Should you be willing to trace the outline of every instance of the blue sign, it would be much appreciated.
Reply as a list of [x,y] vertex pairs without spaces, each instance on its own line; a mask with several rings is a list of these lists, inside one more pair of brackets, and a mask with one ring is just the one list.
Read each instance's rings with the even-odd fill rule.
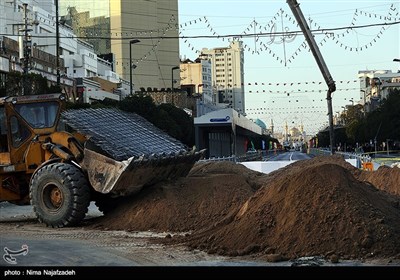
[[214,118],[210,119],[210,122],[226,122],[230,120],[230,118],[231,117],[227,116],[224,118]]

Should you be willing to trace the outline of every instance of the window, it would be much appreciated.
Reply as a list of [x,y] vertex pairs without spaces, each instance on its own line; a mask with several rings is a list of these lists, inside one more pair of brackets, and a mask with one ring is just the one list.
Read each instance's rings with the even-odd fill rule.
[[13,115],[10,119],[11,132],[12,140],[12,145],[15,147],[19,147],[25,140],[29,138],[30,134],[30,133],[29,129],[14,116]]
[[16,110],[32,128],[41,128],[52,127],[55,123],[57,116],[57,112],[59,107],[57,102],[43,102],[45,103],[38,102],[40,103],[24,104],[18,104],[15,106]]
[[7,134],[6,118],[5,113],[5,109],[4,107],[0,107],[0,152],[6,152],[8,151]]

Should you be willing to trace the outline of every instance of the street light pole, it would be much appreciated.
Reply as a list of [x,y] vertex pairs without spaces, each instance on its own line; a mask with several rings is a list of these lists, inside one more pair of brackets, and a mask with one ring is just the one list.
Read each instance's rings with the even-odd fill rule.
[[171,91],[174,92],[174,82],[173,75],[173,71],[180,68],[179,66],[175,66],[171,68]]
[[132,39],[134,40],[130,40],[129,45],[129,65],[130,81],[130,95],[134,94],[133,93],[132,76],[132,44],[138,43],[141,41],[137,39]]

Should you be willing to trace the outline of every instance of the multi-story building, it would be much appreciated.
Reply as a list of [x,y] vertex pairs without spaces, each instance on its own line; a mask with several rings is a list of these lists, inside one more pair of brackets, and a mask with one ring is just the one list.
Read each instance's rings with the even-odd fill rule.
[[245,115],[244,81],[244,53],[241,40],[240,42],[235,40],[230,43],[229,47],[216,48],[212,49],[202,48],[200,57],[205,58],[206,57],[211,60],[212,72],[213,89],[216,96],[216,103],[224,104],[240,113]]
[[[114,70],[126,80],[130,80],[131,72],[133,81],[137,88],[167,88],[171,83],[170,77],[171,69],[179,65],[178,12],[178,0],[138,0],[134,1],[112,0],[60,0],[60,15],[64,15],[63,20],[73,27],[78,36],[91,43],[95,48],[97,54],[113,53],[115,58],[113,64]],[[141,42],[130,43],[133,39],[137,39]]]
[[[19,1],[0,2],[0,10],[4,11],[4,16],[0,18],[0,33],[5,34],[0,39],[0,63],[1,81],[5,81],[6,72],[15,71],[24,72],[27,65],[29,73],[36,73],[46,77],[50,84],[56,84],[58,74],[60,78],[60,85],[63,91],[69,98],[86,102],[90,102],[97,99],[109,98],[119,100],[129,93],[130,83],[120,78],[112,69],[111,63],[97,56],[92,45],[77,38],[72,29],[61,20],[59,27],[59,57],[57,66],[56,48],[57,44],[56,37],[55,5],[52,0],[25,0],[23,4]],[[26,58],[26,41],[29,41],[29,54]],[[25,65],[25,60],[29,61]]]
[[368,112],[372,111],[378,107],[381,100],[386,98],[392,89],[396,88],[400,88],[400,73],[394,73],[390,70],[367,70],[363,71],[359,71],[358,75],[360,82],[360,102],[363,106],[365,111]]
[[181,62],[180,67],[180,71],[181,89],[185,89],[190,94],[195,95],[199,95],[204,103],[213,103],[212,86],[212,74],[211,61],[207,59],[203,59],[197,58],[194,62],[188,59]]

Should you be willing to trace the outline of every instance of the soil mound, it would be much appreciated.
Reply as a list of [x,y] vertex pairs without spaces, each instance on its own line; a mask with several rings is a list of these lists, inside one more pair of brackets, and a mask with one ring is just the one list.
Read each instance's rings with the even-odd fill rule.
[[354,174],[358,174],[359,170],[355,167],[349,163],[344,160],[343,156],[337,154],[329,156],[317,156],[307,160],[303,160],[297,161],[277,170],[272,172],[268,174],[268,180],[276,179],[280,180],[291,177],[293,173],[300,172],[305,168],[316,166],[329,163],[341,166],[349,171]]
[[230,162],[209,162],[207,163],[197,163],[186,178],[182,178],[176,182],[159,184],[144,190],[136,196],[126,199],[111,212],[97,221],[94,227],[116,230],[138,231],[143,230],[182,232],[196,230],[213,225],[224,219],[232,213],[236,213],[238,208],[261,187],[267,175],[250,170],[241,165]]
[[359,258],[375,256],[397,256],[400,252],[400,222],[399,201],[393,196],[379,191],[371,185],[357,180],[349,170],[355,170],[344,164],[344,160],[337,157],[324,157],[297,162],[271,174],[274,179],[269,178],[268,183],[245,202],[234,216],[224,224],[194,234],[188,238],[187,243],[190,247],[206,250],[211,253],[216,253],[228,255],[243,255],[253,253],[259,253],[267,255],[276,254],[290,258],[295,258],[303,256],[319,255],[328,256],[332,255],[348,258]]
[[375,171],[363,171],[359,173],[358,178],[361,181],[366,181],[372,184],[379,189],[395,195],[400,195],[400,168],[395,167],[393,168],[386,166],[381,166]]
[[97,221],[93,226],[105,229],[135,231],[146,231],[193,232],[185,237],[164,239],[168,243],[184,243],[191,247],[225,255],[245,255],[255,253],[278,260],[282,258],[297,258],[303,256],[320,255],[334,259],[338,258],[391,257],[400,258],[400,209],[398,197],[379,190],[373,184],[384,190],[386,186],[398,186],[399,179],[397,170],[381,168],[374,172],[362,172],[348,163],[339,154],[334,156],[322,156],[307,160],[298,161],[267,175],[247,169],[242,165],[229,162],[216,162],[198,163],[193,167],[188,176],[175,182],[159,184],[144,190],[136,196],[126,199],[111,212]]

